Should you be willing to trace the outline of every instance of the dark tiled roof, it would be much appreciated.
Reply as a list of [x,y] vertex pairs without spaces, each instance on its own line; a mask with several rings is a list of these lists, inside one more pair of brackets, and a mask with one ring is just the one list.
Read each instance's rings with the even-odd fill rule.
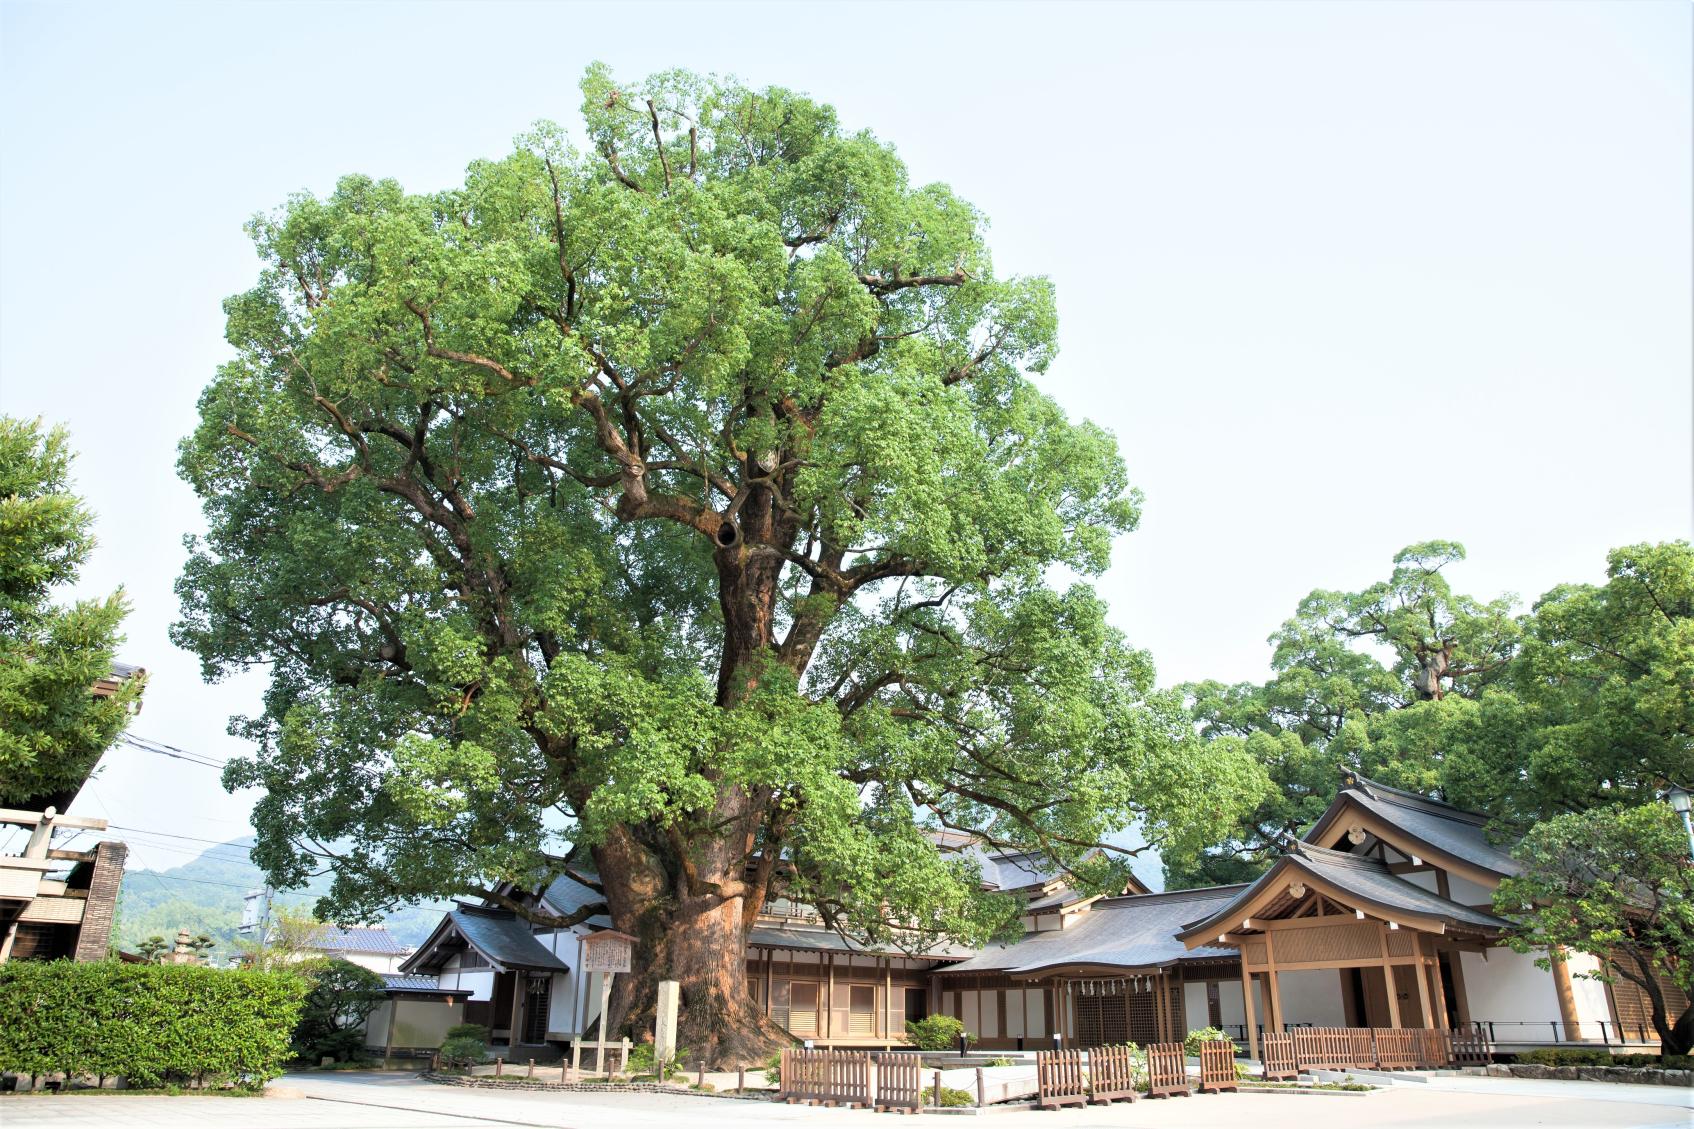
[[1202,936],[1246,916],[1248,908],[1266,890],[1289,880],[1289,871],[1302,872],[1335,888],[1340,895],[1376,917],[1429,918],[1467,931],[1493,933],[1510,930],[1510,923],[1485,912],[1456,903],[1390,872],[1382,861],[1298,842],[1261,877],[1210,912],[1191,919],[1179,929],[1183,937]]
[[385,982],[385,990],[392,993],[403,992],[423,992],[452,995],[471,995],[471,990],[460,988],[445,988],[439,985],[438,978],[433,975],[382,974]]
[[873,946],[842,936],[828,929],[779,926],[757,926],[749,932],[748,945],[768,948],[810,951],[866,954],[924,959],[955,959],[973,955],[976,950],[942,941],[935,941],[915,952],[908,952],[891,943]]
[[527,924],[508,912],[461,906],[447,915],[452,925],[465,940],[492,963],[506,969],[523,969],[533,971],[567,971],[568,967],[531,933]]
[[1435,918],[1444,922],[1489,931],[1509,929],[1509,923],[1489,913],[1459,904],[1390,872],[1380,860],[1329,850],[1304,843],[1296,843],[1289,857],[1297,859],[1303,868],[1328,881],[1343,892],[1386,908],[1397,908],[1416,916]]
[[311,947],[321,952],[355,952],[359,953],[401,955],[409,951],[382,926],[343,926],[325,925],[317,934]]
[[1338,796],[1357,804],[1385,822],[1404,831],[1409,838],[1434,850],[1501,876],[1513,876],[1521,873],[1521,866],[1508,853],[1489,841],[1484,828],[1485,818],[1416,794],[1386,786],[1359,776],[1351,776]]
[[[541,895],[544,902],[556,913],[568,916],[588,905],[604,901],[604,896],[567,875],[560,875],[551,882]],[[613,928],[610,916],[599,914],[586,919],[582,924],[592,928]]]
[[1186,948],[1176,936],[1184,922],[1207,916],[1230,902],[1244,887],[1228,886],[1097,900],[1087,912],[1074,916],[1068,928],[1032,933],[1018,942],[984,951],[973,958],[941,971],[1028,974],[1067,965],[1099,965],[1135,969],[1157,967],[1185,960],[1236,959],[1235,948]]

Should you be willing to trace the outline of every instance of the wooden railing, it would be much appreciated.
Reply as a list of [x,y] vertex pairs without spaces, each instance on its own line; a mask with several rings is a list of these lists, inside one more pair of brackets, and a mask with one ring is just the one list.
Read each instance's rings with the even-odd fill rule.
[[1229,1039],[1202,1043],[1200,1047],[1200,1071],[1199,1088],[1201,1093],[1218,1093],[1237,1090],[1237,1077],[1235,1065],[1235,1044]]
[[1188,1096],[1190,1092],[1187,1079],[1185,1050],[1183,1043],[1159,1043],[1148,1045],[1146,1049],[1149,1080],[1148,1097]]
[[1372,1043],[1372,1028],[1352,1028],[1312,1027],[1295,1029],[1291,1032],[1295,1058],[1300,1070],[1362,1068],[1375,1061]]
[[883,1054],[875,1056],[875,1084],[874,1105],[879,1112],[915,1113],[919,1112],[922,1090],[922,1063],[919,1054]]
[[1136,1101],[1139,1097],[1134,1053],[1129,1046],[1090,1048],[1088,1052],[1088,1068],[1091,1103],[1106,1104],[1119,1100]]
[[1088,1099],[1088,1082],[1081,1050],[1045,1051],[1036,1053],[1038,1095],[1037,1104],[1040,1109],[1055,1109],[1068,1104],[1084,1105]]
[[1418,1042],[1414,1031],[1409,1029],[1376,1029],[1376,1066],[1385,1070],[1412,1069],[1418,1066]]
[[1263,1077],[1269,1081],[1293,1079],[1299,1074],[1293,1035],[1268,1033],[1262,1037]]

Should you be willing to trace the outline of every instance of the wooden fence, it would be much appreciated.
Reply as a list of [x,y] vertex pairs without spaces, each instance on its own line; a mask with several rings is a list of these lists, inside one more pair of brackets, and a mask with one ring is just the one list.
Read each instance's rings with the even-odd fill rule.
[[1266,1034],[1264,1044],[1266,1078],[1290,1076],[1287,1039],[1291,1040],[1293,1068],[1299,1071],[1320,1070],[1374,1069],[1389,1070],[1434,1069],[1455,1065],[1487,1064],[1492,1058],[1492,1049],[1481,1033],[1473,1030],[1453,1030],[1406,1028],[1296,1028],[1287,1035]]
[[809,1104],[863,1106],[871,1104],[871,1085],[870,1054],[861,1052],[786,1048],[781,1053],[781,1097],[790,1104],[804,1102]]
[[879,1112],[915,1113],[919,1111],[922,1091],[921,1058],[918,1054],[892,1053],[875,1056],[876,1070],[874,1104]]
[[1146,1049],[1149,1080],[1148,1097],[1188,1096],[1190,1092],[1187,1077],[1185,1052],[1183,1043],[1159,1043],[1147,1045]]
[[1199,1089],[1201,1093],[1218,1093],[1237,1090],[1237,1077],[1235,1065],[1235,1044],[1228,1039],[1202,1043],[1200,1047],[1200,1072]]
[[1300,1070],[1364,1068],[1374,1063],[1372,1028],[1347,1028],[1313,1027],[1309,1028],[1296,1028],[1291,1032],[1295,1058]]
[[1119,1100],[1135,1101],[1140,1097],[1137,1083],[1134,1052],[1127,1046],[1090,1048],[1088,1055],[1090,1102],[1097,1104],[1107,1104]]
[[1084,1105],[1088,1099],[1088,1084],[1081,1050],[1045,1051],[1036,1053],[1038,1094],[1037,1104],[1040,1109],[1055,1109],[1068,1104]]
[[1451,1048],[1455,1064],[1462,1066],[1479,1065],[1486,1066],[1492,1062],[1493,1048],[1485,1033],[1479,1029],[1456,1029],[1451,1032]]
[[1287,1080],[1297,1077],[1298,1067],[1293,1036],[1289,1034],[1266,1033],[1261,1039],[1265,1080]]

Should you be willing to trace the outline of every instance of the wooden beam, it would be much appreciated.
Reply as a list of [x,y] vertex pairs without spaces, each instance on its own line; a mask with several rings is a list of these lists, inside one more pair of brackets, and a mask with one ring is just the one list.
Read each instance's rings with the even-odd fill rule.
[[1378,921],[1377,926],[1381,955],[1381,972],[1383,977],[1389,1012],[1389,1027],[1398,1028],[1402,1027],[1398,1002],[1397,982],[1390,962],[1387,936],[1389,931],[1384,923]]
[[1275,958],[1273,934],[1268,930],[1264,935],[1266,948],[1266,975],[1270,996],[1269,1000],[1270,1014],[1267,1021],[1269,1026],[1278,1034],[1285,1032],[1285,1019],[1280,999],[1279,982]]

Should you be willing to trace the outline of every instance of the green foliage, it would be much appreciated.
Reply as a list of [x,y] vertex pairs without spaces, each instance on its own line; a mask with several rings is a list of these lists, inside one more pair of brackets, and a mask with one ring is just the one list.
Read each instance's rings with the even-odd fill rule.
[[442,1063],[452,1068],[467,1069],[487,1060],[489,1053],[486,1039],[467,1034],[450,1035],[443,1042],[439,1050]]
[[1614,1057],[1607,1051],[1578,1048],[1538,1048],[1516,1054],[1515,1058],[1518,1063],[1551,1066],[1604,1066],[1613,1064]]
[[938,1104],[945,1108],[975,1106],[975,1097],[968,1091],[943,1085],[940,1089],[940,1102],[936,1103],[936,1091],[933,1085],[921,1091],[920,1104],[926,1107]]
[[256,1086],[280,1074],[289,1052],[289,1037],[307,987],[303,978],[287,973],[224,971],[193,965],[152,966],[112,963],[38,962],[12,961],[0,968],[0,1070],[35,1075],[57,1071],[103,1079],[117,1076],[144,1087],[188,1082]]
[[975,1034],[967,1034],[962,1020],[943,1014],[934,1014],[919,1020],[906,1021],[906,1041],[922,1051],[944,1051],[956,1049],[960,1035],[965,1035],[970,1044],[976,1041]]
[[1664,803],[1618,806],[1564,814],[1536,824],[1513,851],[1524,866],[1523,875],[1502,882],[1495,895],[1495,909],[1518,920],[1523,930],[1510,941],[1516,950],[1526,952],[1562,947],[1596,956],[1601,962],[1600,978],[1620,977],[1641,987],[1650,998],[1653,1023],[1668,1054],[1686,1054],[1694,1040],[1694,1009],[1671,1015],[1657,977],[1662,969],[1685,993],[1694,994],[1694,865],[1680,819]]
[[1009,1067],[1017,1064],[1012,1058],[1002,1056],[990,1060],[986,1065],[990,1067]]
[[[366,917],[400,900],[546,882],[569,845],[617,889],[632,868],[680,873],[675,843],[689,843],[700,880],[732,884],[780,858],[792,891],[865,939],[892,937],[891,922],[977,941],[1014,925],[1018,908],[924,836],[942,823],[1045,854],[1100,890],[1123,884],[1123,859],[1088,861],[1094,844],[1135,823],[1153,847],[1196,850],[1240,819],[1265,782],[1241,748],[1220,743],[1203,759],[1177,695],[1156,690],[1152,662],[1108,623],[1105,604],[1084,582],[1056,588],[1049,577],[1099,575],[1140,509],[1111,436],[1067,417],[1035,384],[1056,349],[1055,297],[1047,279],[997,276],[980,213],[942,184],[914,185],[892,147],[803,96],[670,71],[631,87],[595,65],[582,82],[590,152],[543,123],[509,157],[472,163],[461,186],[422,196],[368,176],[346,176],[327,198],[299,197],[249,226],[265,265],[255,287],[225,303],[234,358],[214,377],[178,463],[208,519],[179,581],[184,614],[172,637],[198,654],[210,679],[262,662],[272,677],[262,713],[236,726],[261,752],[228,768],[228,787],[262,786],[255,857],[278,886],[297,886],[320,861],[296,843],[340,843],[324,917]],[[669,904],[633,897],[619,928],[650,937],[674,928]]]
[[0,806],[64,805],[124,727],[143,690],[140,678],[129,680],[111,697],[94,697],[92,687],[109,674],[128,607],[121,589],[104,600],[83,600],[61,608],[50,601],[54,590],[73,584],[93,548],[92,514],[70,490],[71,451],[65,429],[0,416]]
[[1540,598],[1527,621],[1522,653],[1515,665],[1511,685],[1522,704],[1524,737],[1519,743],[1497,742],[1491,756],[1479,756],[1464,764],[1456,785],[1470,792],[1473,806],[1510,818],[1515,829],[1561,813],[1614,805],[1656,803],[1666,782],[1694,785],[1694,545],[1682,541],[1628,546],[1609,553],[1606,584],[1560,586]]
[[1209,1042],[1230,1041],[1230,1037],[1221,1030],[1215,1027],[1205,1027],[1188,1032],[1184,1040],[1184,1054],[1189,1057],[1198,1057],[1202,1045]]
[[160,959],[164,953],[170,950],[172,944],[161,935],[151,935],[137,945],[137,952],[150,963],[159,963]]
[[295,1057],[314,1064],[327,1055],[339,1061],[362,1057],[365,1046],[363,1026],[366,1019],[385,999],[384,979],[375,972],[346,960],[337,958],[316,958],[297,965],[297,971],[310,982],[291,1041]]
[[1202,682],[1184,687],[1200,729],[1210,743],[1243,746],[1276,786],[1255,796],[1255,807],[1227,839],[1193,852],[1165,851],[1168,887],[1248,880],[1325,809],[1337,786],[1337,765],[1344,765],[1391,785],[1427,792],[1441,790],[1443,755],[1510,726],[1516,715],[1488,698],[1516,649],[1521,630],[1508,596],[1487,602],[1453,592],[1444,571],[1466,555],[1461,544],[1436,541],[1409,546],[1396,555],[1390,578],[1357,592],[1313,591],[1271,638],[1273,678],[1263,685]]
[[445,1034],[445,1038],[468,1038],[486,1044],[490,1037],[490,1032],[487,1026],[475,1023],[461,1023],[448,1028]]
[[780,1087],[781,1083],[781,1064],[782,1060],[780,1051],[771,1054],[764,1063],[763,1070],[768,1084]]
[[1628,1053],[1612,1055],[1612,1064],[1618,1066],[1688,1070],[1694,1068],[1694,1056],[1673,1054],[1662,1055],[1656,1054]]

